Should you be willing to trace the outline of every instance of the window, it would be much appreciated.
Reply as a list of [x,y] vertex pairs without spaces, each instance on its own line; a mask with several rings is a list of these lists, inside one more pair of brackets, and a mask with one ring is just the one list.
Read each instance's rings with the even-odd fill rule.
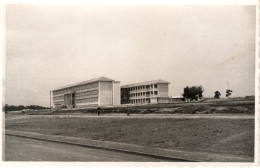
[[97,95],[98,94],[98,90],[94,90],[93,93],[93,95]]
[[59,97],[54,97],[53,99],[54,101],[59,100],[63,100],[63,96],[57,96]]
[[154,84],[154,87],[157,88],[157,84]]
[[158,95],[158,92],[156,91],[153,93],[156,95]]

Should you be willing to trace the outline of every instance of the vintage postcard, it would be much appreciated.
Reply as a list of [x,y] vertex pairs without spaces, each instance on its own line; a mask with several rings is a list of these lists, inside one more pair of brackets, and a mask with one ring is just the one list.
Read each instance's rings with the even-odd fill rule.
[[258,84],[259,68],[258,47],[259,7],[257,1],[237,2],[230,1],[224,2],[135,1],[28,1],[7,1],[2,4],[3,31],[2,80],[2,166],[13,166],[55,166],[151,166],[254,166],[259,165],[259,139],[258,111],[259,97]]

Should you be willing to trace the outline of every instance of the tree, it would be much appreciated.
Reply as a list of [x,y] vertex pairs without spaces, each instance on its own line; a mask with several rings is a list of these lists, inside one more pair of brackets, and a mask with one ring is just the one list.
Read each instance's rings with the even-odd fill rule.
[[199,98],[198,96],[199,99],[203,97],[202,93],[203,93],[204,90],[202,86],[198,86],[197,88],[198,92],[198,94]]
[[229,97],[232,93],[233,91],[229,89],[227,89],[226,92],[226,97],[228,97],[229,99]]
[[214,98],[219,99],[220,99],[220,97],[221,93],[219,91],[215,91],[215,95]]
[[204,90],[202,86],[196,86],[188,87],[188,86],[184,88],[184,90],[183,97],[187,99],[193,100],[197,100],[203,97],[202,93],[203,93]]
[[186,98],[190,98],[190,94],[189,87],[188,86],[184,88],[184,90],[183,97]]
[[20,111],[26,109],[38,110],[43,109],[49,109],[46,107],[36,105],[32,105],[26,106],[21,105],[15,106],[17,105],[11,105],[5,104],[4,111]]

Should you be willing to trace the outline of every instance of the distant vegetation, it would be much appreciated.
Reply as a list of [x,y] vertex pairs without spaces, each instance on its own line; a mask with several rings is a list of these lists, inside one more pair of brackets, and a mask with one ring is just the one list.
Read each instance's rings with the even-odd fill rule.
[[188,87],[188,86],[184,88],[184,91],[183,96],[185,99],[194,100],[198,100],[202,98],[204,96],[202,95],[204,90],[202,86],[196,86]]
[[18,106],[5,104],[4,110],[2,111],[19,111],[27,109],[30,110],[28,109],[34,110],[49,109],[49,108],[41,106],[35,105],[31,105],[27,106],[19,105]]
[[219,99],[220,99],[220,97],[221,93],[218,91],[216,91],[215,94],[214,98]]
[[249,96],[246,96],[245,99],[255,99],[255,96],[253,95]]
[[231,96],[231,95],[233,91],[229,89],[227,89],[226,92],[226,97],[230,98],[228,97]]

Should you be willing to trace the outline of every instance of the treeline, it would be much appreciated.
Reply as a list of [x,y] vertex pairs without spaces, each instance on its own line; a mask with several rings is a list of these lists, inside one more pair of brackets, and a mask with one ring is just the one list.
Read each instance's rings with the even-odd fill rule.
[[18,106],[5,104],[4,111],[19,111],[27,109],[36,110],[48,109],[50,108],[46,107],[35,105],[31,105],[27,106],[19,105]]

